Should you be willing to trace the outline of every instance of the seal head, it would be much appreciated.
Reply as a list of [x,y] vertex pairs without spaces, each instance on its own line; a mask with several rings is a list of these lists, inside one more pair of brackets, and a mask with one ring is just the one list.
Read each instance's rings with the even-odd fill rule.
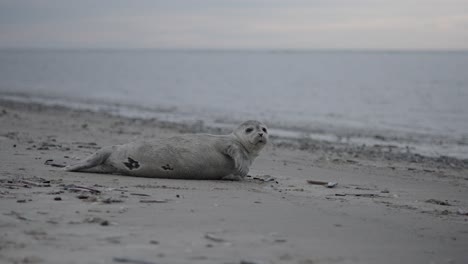
[[263,148],[268,142],[268,130],[267,126],[260,122],[255,120],[249,120],[239,125],[239,126],[235,129],[233,133],[238,140],[245,149],[251,156],[256,157]]

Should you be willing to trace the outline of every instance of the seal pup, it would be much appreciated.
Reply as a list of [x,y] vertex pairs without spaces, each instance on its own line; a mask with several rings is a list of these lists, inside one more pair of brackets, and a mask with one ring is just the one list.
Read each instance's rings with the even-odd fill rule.
[[250,120],[241,124],[229,135],[191,134],[171,137],[166,139],[158,139],[138,141],[125,144],[105,147],[99,150],[84,160],[76,164],[65,167],[65,171],[88,172],[119,174],[139,177],[185,179],[196,179],[215,180],[219,179],[230,180],[241,180],[248,174],[250,166],[268,141],[268,131],[266,126],[258,121]]

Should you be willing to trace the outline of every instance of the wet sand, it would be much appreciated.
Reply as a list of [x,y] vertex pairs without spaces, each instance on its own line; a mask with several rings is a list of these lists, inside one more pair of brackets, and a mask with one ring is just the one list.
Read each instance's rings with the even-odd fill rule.
[[[372,149],[349,151],[340,145],[305,142],[286,144],[273,136],[272,142],[253,164],[249,178],[242,182],[153,179],[111,175],[65,172],[59,167],[82,158],[103,146],[123,143],[137,139],[171,135],[210,129],[187,124],[176,124],[151,120],[129,119],[98,113],[48,106],[0,101],[0,263],[271,263],[468,263],[468,172],[465,161],[445,158],[431,159],[414,155],[382,155]],[[309,184],[308,180],[339,182],[335,188]]]

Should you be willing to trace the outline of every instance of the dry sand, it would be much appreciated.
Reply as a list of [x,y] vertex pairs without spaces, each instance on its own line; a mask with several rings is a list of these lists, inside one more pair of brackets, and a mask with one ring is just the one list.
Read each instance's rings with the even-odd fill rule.
[[[272,143],[253,164],[249,179],[241,182],[217,181],[196,181],[138,178],[123,176],[66,172],[54,166],[73,162],[106,145],[124,143],[138,138],[183,133],[191,130],[190,126],[164,123],[153,120],[126,119],[99,113],[0,101],[0,263],[239,263],[468,263],[468,169],[453,163],[415,162],[400,160],[373,159],[366,156],[343,157],[339,152],[330,154],[294,148]],[[339,183],[335,188],[309,184],[307,180],[335,181]]]

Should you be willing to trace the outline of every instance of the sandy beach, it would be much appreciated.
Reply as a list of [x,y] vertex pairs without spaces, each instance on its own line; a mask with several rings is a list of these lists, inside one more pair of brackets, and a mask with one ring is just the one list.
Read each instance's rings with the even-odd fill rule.
[[[380,147],[349,151],[346,146],[311,142],[286,143],[274,138],[254,163],[246,180],[238,182],[222,181],[196,181],[140,178],[112,175],[65,172],[59,167],[77,161],[103,146],[125,143],[136,139],[196,132],[216,132],[202,126],[117,117],[106,114],[33,104],[17,103],[0,100],[0,263],[130,263],[139,264],[162,263],[230,263],[234,264],[293,263],[297,264],[328,263],[468,263],[468,175],[467,162],[448,158],[427,158],[419,155],[383,154]],[[308,180],[338,182],[337,186],[333,188],[308,183]]]

